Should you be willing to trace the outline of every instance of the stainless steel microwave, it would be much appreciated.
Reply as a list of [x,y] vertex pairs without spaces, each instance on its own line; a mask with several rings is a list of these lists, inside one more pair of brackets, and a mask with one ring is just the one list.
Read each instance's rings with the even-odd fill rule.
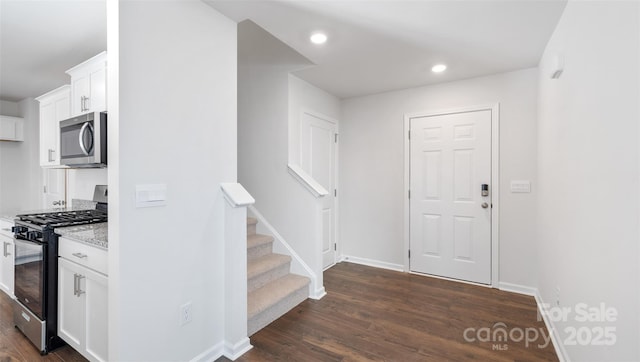
[[107,163],[107,112],[93,112],[71,118],[66,120],[60,121],[60,150],[61,164],[74,168],[93,168],[106,167]]

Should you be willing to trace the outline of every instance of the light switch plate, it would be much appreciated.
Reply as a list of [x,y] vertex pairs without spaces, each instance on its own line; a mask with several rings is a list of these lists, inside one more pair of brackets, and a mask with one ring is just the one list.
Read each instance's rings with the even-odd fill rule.
[[151,207],[166,206],[166,184],[148,184],[146,185],[136,185],[136,207],[140,208],[145,207]]
[[527,180],[512,180],[510,186],[511,192],[514,193],[530,193],[531,191],[531,182]]

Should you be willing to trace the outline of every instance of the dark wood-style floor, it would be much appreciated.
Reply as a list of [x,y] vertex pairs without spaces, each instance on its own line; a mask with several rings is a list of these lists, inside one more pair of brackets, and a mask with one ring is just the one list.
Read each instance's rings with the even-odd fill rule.
[[[324,272],[324,283],[328,294],[320,300],[307,300],[250,338],[254,348],[241,357],[239,361],[488,361],[558,361],[551,342],[544,348],[539,348],[537,344],[545,344],[542,336],[527,346],[525,341],[516,342],[510,339],[520,340],[520,331],[534,335],[533,330],[549,335],[542,321],[538,321],[534,298],[478,286],[368,267],[349,263],[341,263]],[[506,329],[509,340],[500,342],[496,333],[496,341],[478,342],[478,330],[483,341],[499,328]]]
[[[421,276],[378,269],[349,263],[340,263],[324,273],[324,283],[328,294],[320,300],[307,300],[250,338],[254,347],[238,361],[471,361],[558,361],[551,342],[543,349],[537,346],[545,343],[541,336],[526,347],[525,341],[479,342],[477,331],[483,339],[489,330],[491,336],[496,329],[505,328],[516,339],[521,336],[518,331],[535,330],[548,335],[543,323],[538,320],[534,298],[487,288]],[[13,326],[10,299],[0,291],[0,362],[13,361],[87,361],[67,345],[45,356],[41,356],[25,337]],[[471,342],[464,339],[467,328],[467,337],[477,339]]]
[[57,349],[45,356],[41,356],[37,350],[21,332],[14,327],[12,309],[12,305],[13,301],[4,293],[0,291],[0,362],[19,361],[53,361],[58,362],[62,361],[73,362],[88,361],[68,345]]

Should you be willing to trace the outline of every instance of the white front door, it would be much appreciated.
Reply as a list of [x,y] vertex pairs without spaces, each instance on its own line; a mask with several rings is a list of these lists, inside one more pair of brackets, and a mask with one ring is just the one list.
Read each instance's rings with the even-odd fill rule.
[[66,206],[66,169],[49,169],[45,168],[43,171],[43,192],[42,205],[44,209],[57,208]]
[[301,116],[301,167],[330,193],[322,198],[322,218],[323,244],[322,242],[323,269],[335,264],[336,255],[335,230],[335,172],[336,164],[335,160],[336,128],[336,123],[323,116],[307,112],[303,112]]
[[[491,284],[491,110],[476,111],[412,118],[410,122],[410,267],[412,271],[486,284]],[[484,184],[489,194],[483,197],[482,190]]]

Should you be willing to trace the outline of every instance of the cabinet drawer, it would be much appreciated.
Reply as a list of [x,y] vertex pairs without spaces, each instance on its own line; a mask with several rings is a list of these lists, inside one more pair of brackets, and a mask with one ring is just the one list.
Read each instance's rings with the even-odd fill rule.
[[108,276],[108,252],[109,251],[78,242],[65,238],[60,237],[59,240],[59,250],[58,255],[66,259],[104,274]]

